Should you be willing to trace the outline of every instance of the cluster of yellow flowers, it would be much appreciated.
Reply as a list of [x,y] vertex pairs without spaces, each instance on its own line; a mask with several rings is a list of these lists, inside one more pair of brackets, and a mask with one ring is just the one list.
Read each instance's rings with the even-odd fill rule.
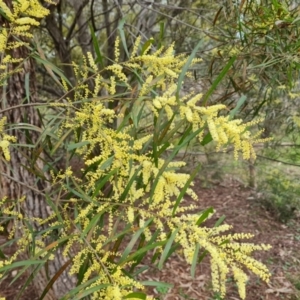
[[[97,243],[97,253],[91,248],[84,247],[83,250],[78,252],[73,261],[72,267],[69,274],[78,274],[82,265],[82,261],[89,259],[93,261],[84,274],[83,283],[87,282],[92,277],[96,274],[98,279],[93,282],[89,287],[90,288],[100,286],[104,287],[93,293],[92,298],[96,300],[101,299],[111,299],[122,300],[136,289],[139,290],[143,290],[144,286],[140,283],[124,274],[121,267],[109,261],[110,256],[116,256],[116,254],[105,250],[104,242],[108,237],[100,235],[96,241],[92,240],[91,243]],[[149,296],[145,299],[149,300],[153,299],[153,297]]]
[[196,219],[192,224],[191,221],[196,216],[183,216],[172,220],[174,228],[179,228],[176,239],[183,247],[185,256],[188,262],[192,263],[195,251],[195,245],[198,244],[210,254],[211,258],[211,268],[213,289],[224,297],[226,293],[226,278],[230,271],[232,271],[239,290],[240,297],[245,300],[245,288],[248,278],[243,269],[243,265],[265,281],[269,281],[270,274],[266,266],[251,257],[252,252],[258,250],[269,250],[271,245],[257,245],[249,243],[241,243],[235,241],[253,238],[253,234],[227,234],[221,235],[222,232],[229,230],[231,226],[225,224],[218,227],[210,228],[196,226]]
[[[253,144],[266,141],[266,139],[258,139],[262,132],[260,130],[255,136],[251,136],[250,127],[260,122],[260,120],[244,123],[241,119],[231,120],[229,116],[218,116],[219,112],[223,109],[227,109],[225,105],[214,105],[207,107],[197,105],[200,101],[202,97],[202,94],[198,94],[190,98],[187,96],[181,100],[179,108],[181,119],[185,120],[192,125],[194,131],[196,131],[207,126],[211,135],[213,140],[217,143],[217,150],[224,149],[230,143],[234,145],[234,155],[237,160],[239,151],[241,151],[244,159],[255,158],[255,152],[253,148]],[[173,85],[160,96],[155,97],[149,104],[155,115],[157,115],[160,110],[164,109],[169,120],[171,119],[178,106],[175,95],[176,85]],[[201,131],[198,136],[199,142],[201,142],[203,138],[203,131]]]
[[9,147],[11,142],[16,142],[16,138],[13,136],[8,135],[4,133],[4,127],[6,123],[6,117],[2,117],[4,118],[0,119],[0,150],[2,150],[4,156],[7,161],[10,161],[10,154]]
[[[11,1],[12,6],[11,8],[6,5],[3,0],[0,0],[0,8],[1,14],[6,20],[7,18],[7,23],[1,24],[0,37],[0,54],[4,53],[8,50],[16,49],[22,46],[28,45],[28,43],[24,41],[21,41],[17,38],[22,37],[32,38],[33,36],[30,30],[32,26],[39,26],[40,23],[35,19],[43,18],[49,14],[49,10],[43,7],[38,0],[33,0]],[[1,56],[0,63],[0,70],[5,70],[5,72],[2,71],[0,77],[0,84],[2,85],[6,78],[12,74],[11,71],[7,71],[7,63],[16,63],[21,62],[25,59],[22,57],[16,58],[12,58],[10,54],[6,54]],[[46,0],[46,2],[52,3],[52,0]],[[18,72],[18,67],[12,72]],[[11,37],[17,37],[15,39]]]

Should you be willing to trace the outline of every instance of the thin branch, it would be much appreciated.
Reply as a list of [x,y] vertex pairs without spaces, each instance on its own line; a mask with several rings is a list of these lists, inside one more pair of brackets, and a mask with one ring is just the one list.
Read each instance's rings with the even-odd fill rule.
[[94,15],[94,1],[96,0],[92,0],[90,7],[90,12],[91,16],[90,20],[91,18],[91,22],[93,29],[93,31],[96,32],[95,16]]
[[280,163],[287,165],[300,167],[300,165],[299,164],[295,164],[283,161],[276,159],[270,158],[265,156],[259,155],[257,155],[257,157],[268,160]]
[[5,109],[0,110],[0,112],[1,114],[8,111],[19,108],[27,107],[36,106],[45,106],[50,104],[48,103],[27,103],[25,104],[21,104],[14,106],[9,107]]
[[82,12],[82,11],[87,4],[88,4],[89,0],[85,0],[80,6],[76,13],[75,17],[72,24],[71,25],[66,37],[66,40],[69,41],[70,41],[71,38],[77,22],[77,20],[80,16]]

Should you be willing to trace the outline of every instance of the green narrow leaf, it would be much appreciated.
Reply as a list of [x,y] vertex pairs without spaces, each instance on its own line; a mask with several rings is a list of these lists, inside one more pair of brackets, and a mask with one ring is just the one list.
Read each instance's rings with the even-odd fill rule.
[[[50,70],[60,76],[59,77],[59,78],[57,77],[54,78],[57,83],[60,83],[60,78],[61,78],[67,83],[68,83],[71,88],[72,86],[72,84],[71,83],[60,69],[55,66],[55,65],[48,61],[43,59],[40,57],[34,54],[35,55],[32,55],[33,58],[44,65],[47,68],[52,69]],[[51,74],[54,76],[55,76],[55,74]]]
[[230,69],[234,62],[235,62],[236,58],[236,56],[233,56],[228,62],[226,65],[217,77],[212,84],[212,85],[205,95],[204,95],[202,99],[203,99],[203,106],[205,106],[207,102],[207,101],[217,87],[218,85]]
[[222,216],[221,216],[215,224],[214,227],[217,227],[225,220],[226,216],[224,215]]
[[200,256],[198,260],[198,264],[205,258],[208,253],[208,251],[207,250],[203,251],[203,252]]
[[140,97],[135,100],[131,110],[130,115],[133,121],[135,128],[138,128],[138,124],[140,120],[140,118],[142,114],[145,103],[142,104],[144,97]]
[[148,296],[144,293],[140,292],[135,292],[131,293],[125,296],[124,299],[132,299],[130,298],[139,299],[146,299],[147,297]]
[[90,264],[89,261],[90,263],[90,258],[91,254],[89,253],[85,258],[81,265],[77,275],[77,285],[80,285],[82,282],[84,278],[84,274],[85,275],[87,270],[88,270]]
[[88,202],[92,202],[92,200],[82,189],[78,184],[74,178],[71,178],[73,185],[74,183],[75,189],[69,186],[70,185],[65,186],[69,191],[73,193],[79,197],[83,200]]
[[2,251],[0,249],[0,258],[4,260],[6,260],[6,257]]
[[13,263],[9,265],[4,266],[0,268],[0,273],[4,272],[4,271],[13,269],[18,267],[27,266],[31,266],[35,264],[43,264],[46,262],[43,260],[27,260],[25,261],[21,261]]
[[167,255],[165,261],[167,261],[172,254],[177,250],[179,249],[180,245],[179,243],[175,243],[174,246],[173,244]]
[[52,152],[51,150],[51,155],[55,154],[55,153],[60,146],[61,145],[62,145],[65,140],[69,135],[70,134],[74,131],[73,130],[72,128],[68,130],[58,141],[53,147]]
[[178,233],[179,229],[177,227],[177,229],[173,231],[170,237],[167,242],[162,254],[160,260],[158,264],[158,268],[161,270],[170,250],[175,238],[177,233]]
[[90,142],[88,141],[81,141],[83,142],[76,143],[68,144],[67,149],[69,151],[71,151],[79,148],[90,144]]
[[129,58],[129,54],[127,45],[126,40],[126,38],[124,30],[125,18],[124,18],[120,20],[118,27],[119,32],[123,46],[125,52],[128,58]]
[[253,114],[253,118],[257,116],[260,110],[267,101],[267,100],[266,96],[261,102],[254,112]]
[[[138,266],[141,261],[144,257],[146,253],[144,252],[136,258],[134,263],[131,266],[130,273],[133,272],[134,268]],[[156,230],[152,235],[150,240],[148,241],[146,247],[147,245],[151,245],[157,238],[160,232],[159,230]],[[138,250],[142,249],[142,248],[146,246],[142,246],[143,247],[139,247]]]
[[55,213],[56,218],[63,224],[64,223],[64,219],[62,217],[57,205],[54,203],[51,197],[50,198],[47,192],[45,195],[45,196],[47,204],[48,204]]
[[79,293],[83,290],[90,286],[95,282],[100,279],[100,276],[97,276],[89,280],[82,284],[81,284],[75,288],[74,288],[64,296],[61,300],[68,300],[72,299],[72,300],[74,299],[70,297],[73,296]]
[[165,33],[165,24],[162,20],[159,25],[160,25],[159,42],[159,48],[161,48],[163,44]]
[[75,300],[79,300],[85,298],[85,297],[94,293],[110,286],[112,284],[101,284],[99,285],[91,287],[93,288],[86,289],[83,291],[81,291],[76,295],[72,298],[64,298],[61,300],[68,299]]
[[139,167],[135,172],[132,177],[129,181],[124,190],[124,191],[120,197],[120,202],[124,201],[131,187],[139,172],[140,172],[141,166],[139,166]]
[[93,45],[95,52],[97,56],[95,63],[100,63],[101,68],[104,68],[104,62],[99,45],[98,40],[96,36],[92,25],[90,23],[89,26],[92,38]]
[[155,252],[151,259],[151,263],[154,264],[156,260],[157,260],[160,255],[160,253],[159,252]]
[[29,276],[25,276],[28,277],[25,283],[23,284],[21,289],[20,289],[16,298],[16,300],[19,300],[24,297],[24,292],[26,289],[31,283],[35,277],[34,274],[36,274],[40,271],[39,270],[43,268],[43,265],[40,265],[36,267]]
[[152,38],[151,38],[147,40],[142,47],[141,54],[142,56],[148,48],[148,47],[154,43],[154,39]]
[[[178,122],[177,121],[174,128],[167,132],[163,132],[161,135],[159,143],[162,144],[168,142],[173,138],[178,130],[183,127],[185,122],[182,120]],[[175,116],[175,113],[172,118],[169,122],[170,126]],[[162,141],[161,139],[162,137]]]
[[96,188],[92,196],[92,198],[94,198],[98,195],[100,191],[109,180],[110,177],[114,175],[117,171],[117,169],[115,169],[113,170],[104,177],[99,183],[100,184],[97,184]]
[[152,144],[153,152],[153,156],[156,167],[158,166],[158,161],[159,157],[158,153],[159,141],[159,137],[161,132],[161,128],[160,126],[163,118],[165,118],[165,116],[163,112],[163,110],[162,109],[159,113],[158,117],[154,116],[154,125],[153,140]]
[[[124,230],[108,238],[107,239],[103,244],[103,246],[105,246],[116,240],[120,238],[124,238],[124,236],[129,234],[132,233],[132,226],[131,224],[127,224]],[[101,227],[103,227],[102,225]]]
[[187,61],[183,67],[178,79],[177,89],[176,94],[177,101],[179,101],[179,93],[181,89],[184,78],[191,64],[193,59],[195,58],[196,54],[200,47],[203,43],[203,40],[202,40],[198,42],[198,43],[192,52]]
[[210,132],[208,133],[207,133],[201,142],[201,145],[204,146],[211,142],[213,140]]
[[141,284],[145,286],[151,286],[163,288],[173,288],[174,285],[172,284],[167,283],[163,282],[147,281],[142,281]]
[[209,215],[214,213],[214,209],[211,207],[210,207],[204,211],[199,218],[196,223],[197,226],[198,224],[198,226],[204,222],[209,216]]
[[172,216],[174,217],[176,212],[176,210],[180,203],[188,188],[195,177],[198,173],[201,167],[201,164],[198,164],[198,165],[195,169],[190,176],[190,177],[185,184],[177,198],[173,208]]
[[[142,254],[136,258],[134,264],[131,265],[131,268],[129,272],[131,273],[135,266],[139,265],[142,260],[143,259],[145,254]],[[138,245],[137,247],[137,251],[139,249],[142,249],[145,244],[145,236],[146,235],[142,234]]]
[[30,91],[29,87],[30,79],[30,74],[28,71],[25,75],[25,90],[26,98],[28,102],[29,104],[30,102]]
[[[26,272],[29,267],[30,269],[30,266],[26,266],[24,267],[20,270],[18,270],[18,272],[10,282],[9,285],[10,286],[15,282]],[[41,265],[37,267],[35,268],[37,268],[41,266]]]
[[96,226],[100,218],[104,212],[102,211],[92,218],[92,219],[89,223],[87,227],[85,229],[81,234],[80,239],[83,240],[86,236],[90,230]]
[[246,69],[251,70],[261,68],[266,68],[278,63],[282,63],[282,59],[281,57],[279,58],[267,60],[266,58],[265,62],[257,65],[250,66]]
[[[14,238],[14,239],[6,241],[5,243],[0,245],[0,249],[5,249],[7,247],[11,247],[14,243],[18,242],[19,239],[18,238]],[[15,220],[14,219],[13,217],[7,217],[7,221],[11,220]]]
[[146,246],[136,251],[132,254],[130,255],[121,263],[118,265],[122,266],[126,263],[130,261],[133,261],[137,257],[143,253],[149,252],[148,251],[156,248],[157,247],[164,246],[162,245],[166,244],[166,241],[159,241],[161,242],[156,242],[152,244]]
[[144,266],[140,268],[139,269],[132,273],[131,273],[133,278],[135,278],[140,274],[149,269],[149,267],[148,266]]
[[140,236],[144,231],[147,226],[154,220],[152,219],[150,219],[146,221],[143,227],[137,230],[136,232],[133,236],[131,240],[123,252],[122,256],[119,261],[119,263],[122,263],[127,258],[129,254],[132,250],[135,244]]
[[238,101],[236,107],[232,110],[231,110],[229,114],[230,120],[232,120],[237,113],[238,113],[241,107],[245,102],[247,98],[245,95],[242,95]]
[[193,279],[195,276],[196,267],[198,263],[198,258],[200,247],[199,243],[196,243],[196,245],[193,257],[191,268],[191,275]]

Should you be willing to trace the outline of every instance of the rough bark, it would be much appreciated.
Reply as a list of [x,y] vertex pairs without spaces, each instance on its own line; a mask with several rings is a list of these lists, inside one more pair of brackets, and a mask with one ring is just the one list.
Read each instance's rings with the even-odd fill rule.
[[[25,200],[22,205],[23,214],[30,218],[36,217],[44,219],[48,217],[51,212],[46,203],[45,193],[49,191],[51,187],[47,179],[48,175],[44,173],[43,152],[39,150],[43,145],[36,145],[40,134],[35,131],[30,131],[28,135],[25,130],[17,129],[19,130],[11,130],[10,134],[16,136],[18,144],[29,145],[27,144],[35,145],[35,149],[19,146],[11,151],[11,162],[6,162],[0,158],[0,198],[5,196],[14,201],[16,201],[25,195]],[[37,102],[38,98],[36,91],[34,64],[33,59],[26,59],[22,65],[19,72],[10,75],[7,81],[7,85],[0,87],[1,98],[0,105],[0,117],[6,116],[8,124],[17,124],[24,123],[36,126],[41,127],[40,119],[34,106],[23,107],[21,104],[25,104],[24,99],[26,99],[25,76],[29,76],[30,99],[26,101],[32,103]],[[47,270],[43,269],[35,278],[34,283],[37,292],[40,296],[51,278],[66,264],[66,260],[58,250],[54,260],[47,263]],[[54,284],[44,299],[51,300],[57,300],[74,286],[72,279],[65,270]],[[11,58],[24,58],[28,57],[28,51],[26,47],[20,47],[10,51]],[[48,225],[40,226],[35,222],[32,222],[31,225],[37,234],[41,230]],[[8,72],[13,71],[17,66],[13,64],[8,64]],[[7,22],[0,16],[0,25]],[[11,1],[7,0],[5,4],[10,5]],[[9,110],[6,109],[15,106],[20,106]],[[18,234],[22,234],[22,228]],[[10,25],[6,23],[6,28]]]

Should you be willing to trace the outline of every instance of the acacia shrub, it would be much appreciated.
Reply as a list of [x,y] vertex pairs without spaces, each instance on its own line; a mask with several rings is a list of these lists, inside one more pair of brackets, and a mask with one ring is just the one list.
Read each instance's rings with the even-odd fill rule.
[[[176,171],[186,163],[174,160],[179,151],[186,148],[191,141],[196,140],[203,145],[212,142],[219,151],[232,144],[235,158],[241,154],[244,159],[255,158],[253,144],[261,141],[259,133],[252,135],[249,129],[256,121],[246,123],[226,113],[226,107],[221,104],[205,106],[201,103],[202,95],[192,93],[180,98],[179,93],[184,76],[190,76],[188,68],[200,60],[195,57],[196,49],[190,57],[174,54],[174,44],[151,51],[151,43],[142,43],[138,37],[132,50],[129,54],[121,31],[115,45],[114,62],[103,68],[99,67],[96,59],[89,52],[80,65],[72,63],[77,85],[73,86],[68,79],[60,73],[62,85],[65,91],[64,101],[49,102],[49,107],[55,107],[63,118],[58,125],[47,116],[47,122],[40,138],[46,142],[44,151],[51,154],[61,147],[65,148],[70,159],[75,155],[80,157],[85,164],[79,177],[75,175],[70,165],[58,172],[48,164],[52,189],[45,192],[45,198],[51,212],[48,218],[31,217],[19,209],[26,196],[19,199],[8,199],[4,197],[1,201],[3,222],[14,220],[18,227],[12,230],[9,238],[13,240],[15,231],[23,232],[16,239],[18,249],[14,256],[0,261],[0,274],[23,267],[20,273],[35,265],[30,278],[38,276],[38,271],[44,267],[47,271],[47,262],[53,259],[58,250],[70,261],[69,275],[76,277],[76,286],[60,299],[81,299],[90,295],[92,299],[153,299],[142,291],[150,283],[137,281],[136,276],[144,270],[140,265],[146,255],[150,255],[152,264],[161,269],[171,254],[176,251],[182,254],[190,265],[192,274],[205,255],[210,256],[213,289],[224,297],[226,293],[226,277],[232,273],[237,284],[241,299],[245,299],[247,276],[244,269],[248,269],[267,282],[271,275],[266,266],[250,255],[257,250],[268,250],[271,246],[244,242],[254,235],[245,233],[226,233],[232,226],[225,224],[210,228],[203,223],[215,212],[212,208],[199,208],[201,201],[193,190],[193,179],[198,171],[198,167],[188,175]],[[32,19],[29,9],[34,9],[28,1],[15,2],[11,20],[12,29],[20,23],[39,26]],[[2,118],[0,129],[0,146],[6,160],[10,161],[9,152],[11,146],[18,149],[18,145],[13,145],[14,139],[6,133],[10,126]],[[1,33],[2,50],[5,54],[9,34],[4,29]],[[128,55],[128,61],[119,62],[121,40]],[[44,291],[44,295],[60,277],[59,272],[50,279]],[[17,35],[25,34],[31,27],[26,26],[10,32]],[[186,205],[184,197],[187,193],[196,202],[192,205]],[[28,260],[17,261],[18,254],[29,253]],[[9,16],[9,9],[1,0],[0,7],[5,14]],[[3,55],[1,64],[12,63],[11,57]],[[32,231],[32,223],[40,225],[42,230]],[[101,89],[105,89],[107,96],[99,96]],[[99,47],[95,42],[95,54]],[[118,87],[122,87],[122,92],[118,94]]]

